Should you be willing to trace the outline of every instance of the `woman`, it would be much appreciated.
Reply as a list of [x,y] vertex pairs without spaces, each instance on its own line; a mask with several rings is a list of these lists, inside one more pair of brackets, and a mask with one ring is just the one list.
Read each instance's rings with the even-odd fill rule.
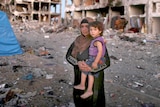
[[[78,85],[80,83],[81,79],[81,71],[91,71],[91,68],[84,62],[87,58],[88,60],[89,47],[92,39],[90,35],[89,34],[89,27],[88,29],[89,22],[89,18],[88,18],[81,20],[80,27],[81,35],[77,37],[73,43],[72,43],[67,52],[66,56],[66,60],[72,65],[73,65],[74,69],[74,85]],[[86,99],[82,99],[80,96],[84,93],[85,90],[83,90],[73,89],[73,96],[74,102],[76,107],[105,107],[105,101],[104,84],[104,74],[103,70],[109,66],[110,66],[110,62],[107,50],[106,48],[106,52],[105,56],[107,60],[105,64],[99,69],[92,72],[99,72],[99,75],[94,79],[93,94],[93,95]],[[86,88],[87,86],[88,85],[86,81]]]

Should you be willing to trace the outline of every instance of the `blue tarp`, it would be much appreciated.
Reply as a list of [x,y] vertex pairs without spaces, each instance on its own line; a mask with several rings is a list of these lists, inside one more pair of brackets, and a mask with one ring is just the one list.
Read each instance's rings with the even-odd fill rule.
[[0,56],[9,56],[13,55],[22,54],[23,52],[17,39],[14,33],[10,23],[7,16],[5,12],[1,11],[0,12]]

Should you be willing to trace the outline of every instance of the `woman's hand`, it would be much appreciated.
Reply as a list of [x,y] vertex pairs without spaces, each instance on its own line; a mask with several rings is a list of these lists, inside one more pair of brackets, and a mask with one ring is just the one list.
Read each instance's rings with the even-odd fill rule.
[[97,63],[93,62],[92,65],[93,70],[94,69],[97,69],[98,67]]
[[85,71],[88,72],[92,70],[91,67],[88,66],[85,62],[86,61],[78,61],[78,65],[81,71]]

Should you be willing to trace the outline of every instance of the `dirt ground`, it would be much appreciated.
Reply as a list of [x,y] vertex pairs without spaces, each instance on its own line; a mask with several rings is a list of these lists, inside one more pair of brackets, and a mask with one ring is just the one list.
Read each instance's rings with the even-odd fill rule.
[[[74,78],[72,66],[65,60],[65,55],[69,46],[72,42],[79,34],[78,29],[68,29],[64,31],[58,33],[52,32],[44,32],[48,27],[44,28],[44,26],[40,26],[36,28],[26,28],[21,24],[12,24],[12,26],[19,42],[25,54],[5,57],[0,58],[0,84],[7,84],[6,89],[10,89],[14,92],[14,96],[8,100],[5,104],[1,101],[0,104],[4,106],[8,107],[12,105],[19,107],[74,107],[72,96],[72,90],[73,78]],[[159,107],[160,103],[160,43],[158,38],[153,38],[152,35],[146,34],[119,33],[111,30],[107,30],[104,32],[104,36],[107,40],[107,46],[111,61],[111,66],[105,70],[105,85],[106,107]],[[3,92],[0,96],[1,100],[2,99]],[[126,35],[131,37],[129,38],[123,38],[127,36]],[[15,104],[12,103],[16,100]]]

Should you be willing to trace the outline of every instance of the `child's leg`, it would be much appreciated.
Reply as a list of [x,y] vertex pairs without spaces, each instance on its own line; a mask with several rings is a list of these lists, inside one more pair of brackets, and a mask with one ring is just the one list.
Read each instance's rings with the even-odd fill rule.
[[87,75],[82,72],[81,75],[81,83],[78,85],[74,86],[75,89],[85,90],[85,83]]
[[81,95],[81,98],[85,99],[86,98],[87,98],[92,95],[93,95],[93,89],[92,91],[94,80],[94,76],[92,75],[88,75],[89,78],[88,83],[88,87],[85,93]]

